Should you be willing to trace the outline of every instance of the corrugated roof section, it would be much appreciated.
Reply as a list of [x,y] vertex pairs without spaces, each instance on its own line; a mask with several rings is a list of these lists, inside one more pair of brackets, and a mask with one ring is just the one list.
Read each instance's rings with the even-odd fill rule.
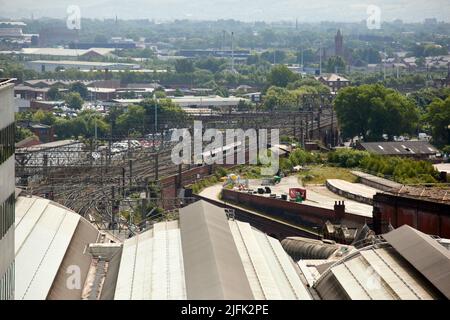
[[37,198],[31,200],[19,198],[18,209],[18,219],[16,223],[16,239],[15,243],[16,251],[16,274],[21,275],[16,278],[16,299],[46,299],[48,293],[52,285],[71,240],[79,221],[80,216],[68,210],[53,204],[48,200]]
[[325,272],[315,285],[316,288],[323,299],[345,299],[347,298],[361,300],[427,300],[436,298],[434,290],[430,285],[421,280],[419,275],[411,266],[406,263],[396,250],[389,246],[381,247],[374,247],[373,246],[361,250],[353,255],[340,261]]
[[417,154],[428,155],[432,155],[438,153],[438,150],[426,141],[404,141],[400,142],[361,142],[360,144],[365,150],[379,154],[390,155],[412,155]]
[[311,300],[310,296],[300,279],[294,266],[293,262],[283,249],[279,241],[253,228],[247,223],[236,221],[230,221],[230,226],[233,236],[244,266],[252,291],[256,299],[266,299],[270,300],[281,299],[287,300],[292,299]]
[[240,257],[237,249],[225,214],[223,209],[210,204],[204,201],[200,201],[180,210],[180,223],[186,281],[187,298],[196,300],[209,299],[253,299],[253,295]]
[[186,299],[186,291],[184,281],[184,274],[181,247],[180,232],[177,221],[172,221],[155,224],[154,228],[142,234],[125,241],[123,249],[117,281],[115,296],[115,300],[145,300],[156,299],[165,300]]
[[434,239],[427,235],[407,225],[404,225],[399,228],[392,231],[384,235],[383,238],[405,259],[443,294],[450,299],[450,251],[440,244]]
[[247,223],[227,219],[224,209],[202,201],[180,209],[180,221],[167,222],[155,224],[152,230],[125,241],[122,254],[115,295],[115,299],[189,299],[193,300],[214,299],[240,300],[257,299],[293,299],[310,300],[311,296],[302,281],[299,268],[283,249],[279,241],[253,228]]

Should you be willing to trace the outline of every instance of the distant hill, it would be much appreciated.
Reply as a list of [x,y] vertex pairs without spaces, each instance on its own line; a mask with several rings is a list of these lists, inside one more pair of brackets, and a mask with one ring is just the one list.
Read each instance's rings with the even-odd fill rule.
[[439,20],[450,21],[450,0],[434,0],[430,1],[416,0],[367,0],[367,4],[359,0],[244,0],[129,0],[125,1],[119,0],[37,0],[0,0],[1,11],[0,16],[14,18],[29,18],[32,14],[36,18],[45,16],[61,18],[65,16],[67,6],[76,3],[81,7],[82,15],[88,18],[114,18],[117,14],[120,19],[145,18],[162,20],[185,19],[197,19],[206,20],[227,19],[231,18],[244,21],[267,21],[296,20],[308,22],[327,21],[360,21],[367,18],[366,9],[369,4],[374,4],[380,6],[382,10],[382,18],[390,21],[398,18],[406,22],[417,21],[422,21],[426,18],[434,17]]

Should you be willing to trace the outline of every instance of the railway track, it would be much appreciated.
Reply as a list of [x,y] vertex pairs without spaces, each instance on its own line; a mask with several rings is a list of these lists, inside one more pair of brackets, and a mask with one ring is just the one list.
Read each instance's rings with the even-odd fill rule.
[[[160,149],[150,148],[135,150],[119,155],[111,156],[111,152],[102,153],[96,160],[92,158],[93,148],[73,151],[67,149],[62,151],[54,150],[49,150],[45,161],[38,160],[27,165],[26,160],[32,159],[33,154],[24,150],[16,155],[16,171],[18,175],[18,184],[26,179],[31,181],[27,187],[32,194],[51,198],[85,217],[93,217],[96,222],[103,227],[114,220],[112,209],[116,201],[127,197],[131,191],[148,189],[148,184],[164,177],[175,175],[179,172],[179,167],[172,164],[171,155],[173,143],[161,144]],[[204,128],[230,129],[237,128],[246,129],[255,128],[280,129],[280,135],[284,134],[296,136],[303,135],[308,138],[313,137],[314,133],[324,129],[337,126],[336,121],[331,109],[326,109],[319,112],[269,113],[252,113],[230,114],[208,117],[204,116],[193,119],[203,121]],[[183,166],[182,170],[188,170],[192,166]]]

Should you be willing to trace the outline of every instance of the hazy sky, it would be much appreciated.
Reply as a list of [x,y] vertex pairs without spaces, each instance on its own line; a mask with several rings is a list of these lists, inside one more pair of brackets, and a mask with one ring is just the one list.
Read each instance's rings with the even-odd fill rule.
[[120,19],[145,18],[160,20],[187,19],[215,20],[220,19],[233,19],[245,21],[267,21],[294,20],[298,18],[300,22],[333,21],[360,21],[367,18],[366,8],[371,4],[380,6],[381,12],[381,19],[391,21],[398,18],[406,22],[415,21],[422,21],[426,18],[434,17],[439,20],[450,21],[450,0],[0,0],[0,16],[13,18],[30,17],[33,12],[35,18],[44,16],[61,18],[66,16],[66,10],[69,5],[76,5],[80,7],[82,16],[92,18],[112,18],[117,14]]

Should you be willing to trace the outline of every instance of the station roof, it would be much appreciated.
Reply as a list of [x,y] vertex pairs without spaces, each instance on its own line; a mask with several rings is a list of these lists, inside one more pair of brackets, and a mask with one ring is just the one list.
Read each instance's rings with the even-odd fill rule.
[[291,259],[282,248],[280,242],[252,228],[249,224],[233,220],[228,220],[223,209],[203,201],[200,201],[180,210],[180,221],[157,223],[154,228],[138,236],[125,241],[118,274],[115,299],[192,299],[196,300],[209,299],[299,299],[308,300],[312,298],[301,280],[299,271]]
[[[71,210],[46,199],[27,196],[17,193],[15,233],[16,275],[16,299],[114,299],[118,300],[139,299],[189,299],[193,300],[214,299],[241,300],[250,299],[294,299],[309,300],[313,298],[332,299],[433,299],[450,296],[450,251],[439,241],[408,226],[403,226],[381,237],[379,241],[360,249],[349,246],[339,247],[320,241],[291,237],[284,245],[291,246],[301,259],[296,264],[284,250],[279,241],[253,228],[248,224],[233,219],[221,208],[204,201],[199,201],[180,210],[179,220],[156,223],[151,229],[121,243],[108,243],[102,234],[86,220]],[[81,288],[67,288],[67,282],[74,264],[80,268]],[[306,283],[312,288],[307,290]]]
[[373,300],[377,299],[388,300],[426,300],[440,298],[444,295],[448,298],[450,290],[450,252],[435,239],[408,226],[405,225],[382,236],[387,241],[374,244],[353,252],[334,263],[324,272],[320,276],[315,283],[314,287],[323,299],[342,299]]
[[449,299],[450,299],[450,251],[433,238],[421,232],[406,225],[405,225],[383,236],[390,245],[406,260]]
[[100,233],[78,214],[49,200],[36,197],[19,196],[16,201],[15,213],[16,217],[15,222],[15,294],[16,300],[39,300],[56,298],[61,299],[78,299],[81,295],[81,289],[67,288],[66,282],[71,273],[68,273],[70,266],[76,265],[79,269],[82,283],[83,283],[91,260],[90,256],[83,253],[86,246],[91,242],[96,242]]

